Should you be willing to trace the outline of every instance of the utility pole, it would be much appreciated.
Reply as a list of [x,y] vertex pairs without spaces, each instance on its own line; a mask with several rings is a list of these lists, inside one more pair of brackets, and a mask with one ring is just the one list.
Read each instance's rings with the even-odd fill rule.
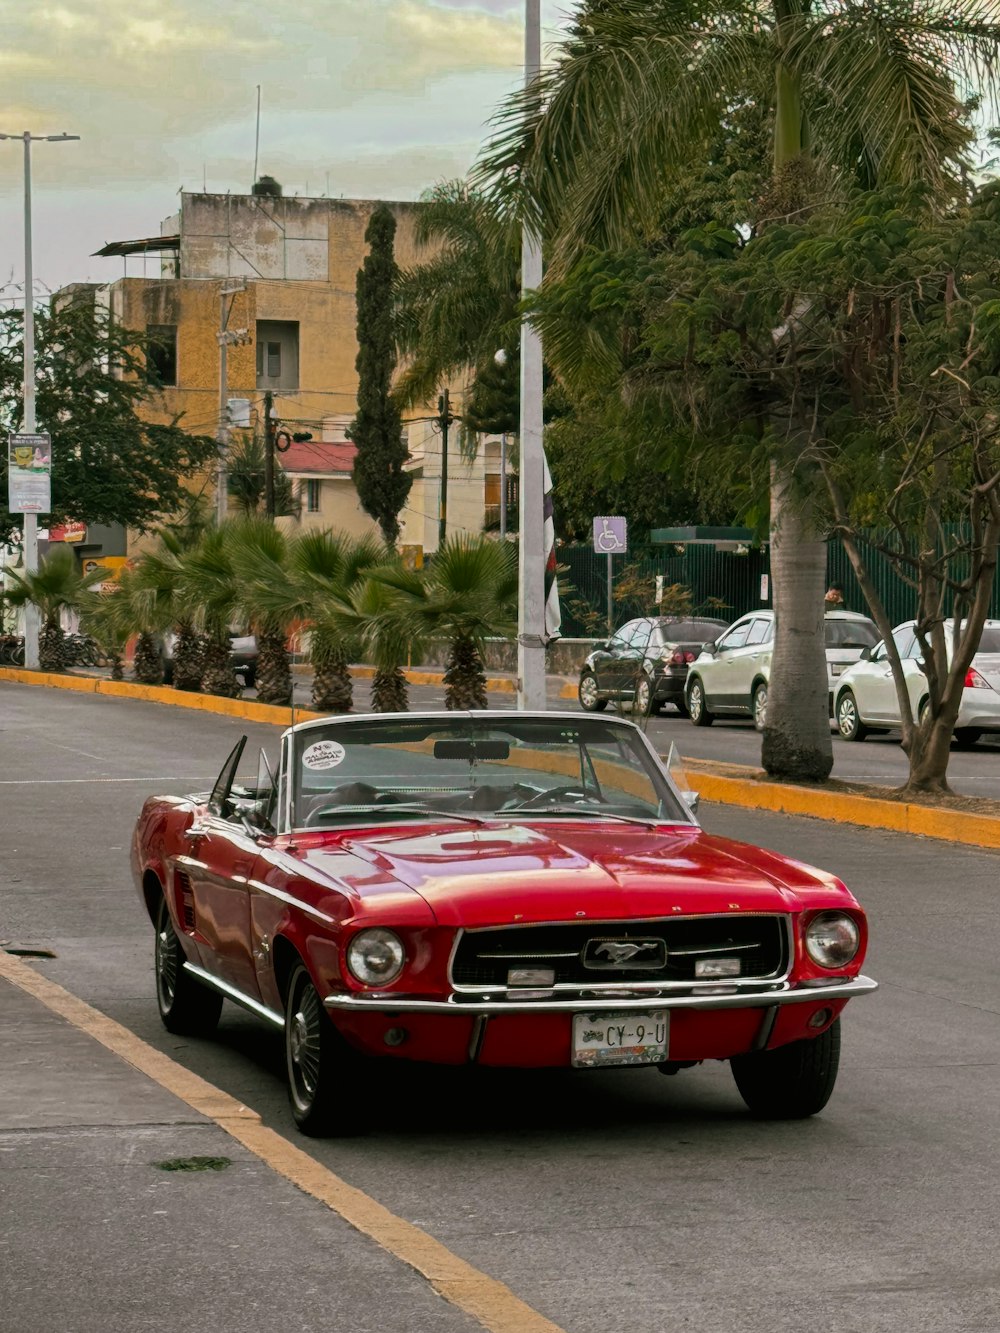
[[506,541],[507,529],[507,431],[501,433],[500,472],[501,485],[500,490],[499,535],[501,541]]
[[[23,143],[24,160],[23,177],[24,221],[24,302],[23,369],[23,432],[30,435],[36,433],[35,380],[31,190],[31,143],[36,142],[62,142],[79,140],[80,136],[62,133],[53,135],[32,135],[28,130],[20,134],[0,133],[0,140],[20,139]],[[37,608],[29,602],[25,608],[25,665],[31,670],[39,667],[39,620]],[[23,516],[23,551],[25,572],[29,575],[38,571],[37,514],[26,512]]]
[[273,393],[269,390],[264,393],[264,456],[265,478],[265,512],[268,519],[273,522],[275,515],[275,436],[273,412]]
[[445,388],[438,401],[439,412],[438,421],[441,430],[442,446],[441,475],[439,507],[438,549],[442,547],[446,539],[447,521],[448,452],[449,428],[454,418],[451,413],[449,389]]
[[[545,640],[545,573],[542,378],[542,350],[540,337],[526,317],[521,324],[520,411],[518,662],[518,709],[546,709]],[[541,71],[540,0],[525,0],[525,86],[530,89]],[[528,221],[522,231],[521,300],[541,285],[543,270],[541,244]]]
[[235,279],[220,286],[220,328],[217,336],[220,349],[219,423],[216,435],[219,453],[216,497],[217,521],[220,525],[226,520],[228,509],[226,462],[229,440],[228,377],[228,346],[245,343],[249,337],[247,329],[229,330],[228,325],[235,295],[245,290],[246,284],[244,279]]

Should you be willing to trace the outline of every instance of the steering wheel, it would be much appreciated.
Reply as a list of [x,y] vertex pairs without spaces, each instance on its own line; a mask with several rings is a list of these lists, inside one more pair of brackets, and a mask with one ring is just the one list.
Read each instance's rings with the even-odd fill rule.
[[312,827],[322,822],[324,816],[336,813],[338,807],[353,805],[374,805],[378,797],[378,789],[364,782],[353,782],[330,792],[323,798],[325,804],[319,805],[310,812],[303,821],[303,827]]
[[516,802],[514,806],[501,808],[512,808],[520,810],[527,810],[544,807],[555,802],[560,799],[574,798],[579,802],[588,802],[591,798],[582,788],[566,785],[545,790],[526,800]]

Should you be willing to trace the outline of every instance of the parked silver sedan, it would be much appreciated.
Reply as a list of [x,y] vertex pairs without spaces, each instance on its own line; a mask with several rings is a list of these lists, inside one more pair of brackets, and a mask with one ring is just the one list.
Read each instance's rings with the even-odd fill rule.
[[[901,715],[885,642],[880,640],[863,659],[844,672],[836,685],[835,714],[839,733],[846,741],[862,741],[869,733],[884,732],[901,726]],[[967,674],[953,739],[959,745],[972,745],[986,732],[1000,732],[1000,620],[986,620],[979,647]],[[928,704],[927,684],[913,621],[907,621],[892,632],[899,652],[913,717],[919,720]],[[953,621],[944,621],[944,628],[950,656],[950,638],[953,631]]]

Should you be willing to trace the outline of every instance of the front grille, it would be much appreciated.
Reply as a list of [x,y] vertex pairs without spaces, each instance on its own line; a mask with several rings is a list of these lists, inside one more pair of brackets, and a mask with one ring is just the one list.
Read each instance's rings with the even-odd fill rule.
[[[729,915],[603,923],[565,923],[464,932],[452,960],[452,982],[457,988],[507,987],[508,971],[513,968],[553,968],[556,985],[594,987],[609,983],[693,983],[696,962],[734,956],[741,960],[740,978],[761,979],[784,975],[788,967],[787,934],[783,915]],[[631,959],[618,961],[624,953],[632,953]],[[639,947],[628,949],[614,947],[629,944]]]

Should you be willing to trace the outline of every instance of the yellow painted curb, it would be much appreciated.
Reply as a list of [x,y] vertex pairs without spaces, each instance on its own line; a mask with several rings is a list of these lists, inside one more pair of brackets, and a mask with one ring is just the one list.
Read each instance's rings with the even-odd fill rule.
[[[444,672],[439,671],[408,668],[402,672],[408,683],[416,685],[444,685]],[[516,681],[507,677],[487,676],[487,691],[510,693],[516,692]],[[350,675],[359,679],[372,679],[375,674],[375,667],[366,665],[349,666]]]
[[426,1232],[394,1214],[370,1196],[346,1182],[293,1143],[262,1124],[259,1114],[149,1045],[125,1027],[96,1010],[26,964],[0,949],[0,976],[19,987],[210,1120],[277,1173],[320,1202],[424,1278],[445,1300],[474,1317],[491,1333],[564,1333],[559,1327],[517,1297],[510,1288],[472,1266]]
[[991,848],[1000,847],[1000,818],[947,808],[937,808],[820,788],[811,788],[741,777],[724,776],[692,766],[684,770],[687,782],[706,801],[795,815],[805,815],[842,823],[920,835],[942,840]]

